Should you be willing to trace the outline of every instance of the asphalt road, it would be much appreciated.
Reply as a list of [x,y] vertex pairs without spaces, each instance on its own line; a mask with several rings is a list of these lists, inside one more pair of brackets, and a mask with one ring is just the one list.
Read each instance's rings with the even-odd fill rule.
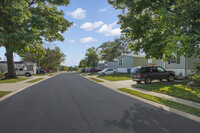
[[156,107],[113,91],[84,78],[74,73],[64,73],[39,83],[20,92],[1,102],[0,103],[0,133],[200,133],[200,123],[194,121]]

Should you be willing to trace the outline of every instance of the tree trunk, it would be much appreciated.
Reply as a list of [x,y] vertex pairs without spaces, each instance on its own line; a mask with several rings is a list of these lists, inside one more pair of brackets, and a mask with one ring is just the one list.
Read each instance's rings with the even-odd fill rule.
[[8,44],[6,46],[6,52],[5,56],[7,57],[7,67],[8,71],[7,78],[17,78],[15,71],[15,69],[13,59],[13,52],[10,51],[10,48]]

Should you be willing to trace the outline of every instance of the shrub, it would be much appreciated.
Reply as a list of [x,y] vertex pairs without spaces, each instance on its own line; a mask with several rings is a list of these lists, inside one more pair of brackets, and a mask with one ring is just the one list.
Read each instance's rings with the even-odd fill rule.
[[200,62],[199,62],[195,64],[193,68],[194,74],[194,76],[192,76],[192,79],[199,81],[200,81]]

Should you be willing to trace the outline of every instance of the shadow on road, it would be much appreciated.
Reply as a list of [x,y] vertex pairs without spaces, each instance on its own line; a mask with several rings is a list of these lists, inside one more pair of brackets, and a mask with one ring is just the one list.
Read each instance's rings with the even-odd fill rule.
[[161,108],[156,109],[145,107],[143,107],[139,104],[134,104],[133,106],[123,112],[123,116],[120,119],[108,120],[105,121],[106,126],[116,126],[126,131],[145,133],[173,133],[171,132],[178,133],[186,133],[190,132],[194,133],[198,133],[200,129],[200,124],[196,122],[182,117],[172,113],[166,111]]

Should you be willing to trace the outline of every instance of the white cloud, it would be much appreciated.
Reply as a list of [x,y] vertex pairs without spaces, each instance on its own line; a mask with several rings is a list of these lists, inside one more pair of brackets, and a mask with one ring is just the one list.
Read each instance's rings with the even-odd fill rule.
[[119,28],[112,28],[117,25],[117,22],[115,22],[110,24],[109,25],[105,24],[96,32],[101,33],[102,33],[106,36],[114,36],[122,34],[121,33],[121,29]]
[[88,31],[90,31],[101,26],[103,24],[105,24],[101,21],[97,21],[99,22],[95,22],[93,23],[87,22],[80,26],[82,27],[79,27]]
[[89,43],[97,41],[98,40],[96,40],[92,37],[84,37],[86,38],[81,38],[80,41],[82,43]]
[[78,19],[84,19],[86,15],[85,16],[86,10],[84,10],[81,8],[77,8],[75,11],[71,12],[67,12],[67,14],[72,16],[73,18]]
[[74,40],[68,40],[69,43],[74,43],[76,41]]
[[109,6],[98,10],[98,12],[106,12],[109,8]]

